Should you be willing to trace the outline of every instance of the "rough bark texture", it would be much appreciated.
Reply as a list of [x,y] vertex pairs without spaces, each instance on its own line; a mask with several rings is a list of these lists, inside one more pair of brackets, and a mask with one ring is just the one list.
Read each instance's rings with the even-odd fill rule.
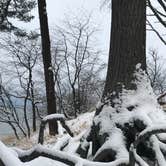
[[[106,82],[103,95],[102,104],[100,108],[97,108],[96,112],[95,117],[102,113],[103,107],[110,104],[114,109],[115,102],[117,102],[113,100],[120,97],[120,93],[124,87],[128,90],[133,90],[137,88],[135,83],[133,83],[134,79],[134,73],[137,64],[141,64],[141,69],[146,70],[146,56],[145,52],[146,34],[146,0],[112,0],[112,20],[110,48],[108,66]],[[104,144],[109,138],[109,131],[102,134],[100,134],[100,124],[93,123],[91,130],[91,135],[88,141],[92,141],[92,155],[95,155],[94,160],[103,162],[114,161],[116,157],[118,152],[112,149],[105,149],[96,155],[97,152]],[[121,130],[123,134],[126,139],[126,148],[129,150],[131,143],[136,139],[136,135],[140,132],[140,130],[144,129],[142,125],[142,121],[140,119],[141,123],[134,121],[132,126],[129,122],[123,126],[116,126]],[[132,104],[127,110],[131,111],[136,107]],[[117,108],[117,115],[119,111]],[[140,147],[145,147],[144,145]]]
[[112,0],[112,19],[111,36],[109,58],[107,74],[106,82],[103,97],[114,91],[119,92],[121,89],[121,84],[119,87],[119,83],[125,84],[126,89],[131,89],[136,88],[132,84],[133,77],[133,73],[135,69],[136,64],[141,63],[143,71],[146,69],[145,42],[146,36],[146,0]]
[[[48,26],[48,22],[46,8],[46,1],[44,0],[38,0],[38,6],[40,22],[41,35],[42,41],[42,53],[43,57],[44,71],[46,88],[47,106],[48,114],[56,113],[56,103],[55,94],[54,83],[52,67],[51,57],[50,44],[49,31]],[[58,134],[58,129],[57,122],[53,121],[50,121],[49,124],[49,131],[50,135],[55,135],[57,132]]]

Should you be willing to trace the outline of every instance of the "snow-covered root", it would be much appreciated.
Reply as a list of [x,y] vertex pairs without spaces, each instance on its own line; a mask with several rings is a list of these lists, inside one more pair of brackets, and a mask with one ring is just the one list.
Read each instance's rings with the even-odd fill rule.
[[133,145],[131,145],[130,150],[130,154],[129,152],[130,159],[129,160],[130,166],[135,166],[135,162],[136,163],[140,166],[148,166],[148,164],[137,154],[136,149],[133,148]]
[[45,147],[41,145],[40,144],[33,148],[29,150],[23,151],[25,150],[15,149],[13,150],[7,147],[1,142],[0,143],[0,166],[22,166],[26,165],[26,163],[40,156],[45,157],[49,159],[55,160],[70,166],[120,166],[124,165],[126,166],[128,162],[128,159],[123,158],[115,161],[113,162],[106,163],[94,162],[83,159],[77,156],[73,155],[60,151],[50,149]]
[[[166,114],[162,110],[162,109],[157,102],[156,96],[154,94],[147,76],[145,72],[138,69],[134,75],[134,79],[133,84],[135,84],[135,89],[131,90],[127,90],[123,88],[121,92],[117,96],[113,93],[105,99],[102,99],[102,103],[97,106],[96,112],[91,129],[90,133],[87,138],[84,138],[84,142],[92,142],[92,154],[94,161],[105,162],[112,162],[120,159],[124,157],[126,158],[130,156],[130,164],[133,163],[139,165],[146,165],[157,162],[157,164],[161,166],[166,165],[165,161],[166,151],[166,147],[163,145],[166,139]],[[131,145],[134,144],[133,152]]]
[[32,160],[40,156],[47,157],[47,158],[61,162],[70,166],[127,166],[128,164],[128,159],[124,158],[117,160],[113,162],[104,163],[98,162],[94,162],[86,160],[74,155],[69,154],[65,152],[58,151],[49,149],[49,148],[44,147],[41,145],[37,145],[36,147],[27,151],[17,151],[19,159],[23,162],[27,162]]
[[43,157],[49,158],[50,159],[58,161],[71,166],[75,166],[77,164],[78,160],[74,156],[70,156],[70,155],[64,152],[59,151],[50,149],[45,147],[41,145],[37,145],[37,146],[31,149],[26,151],[21,151],[23,152],[19,153],[18,154],[19,159],[23,162],[28,162],[32,160],[42,156]]
[[[117,159],[124,158],[129,158],[128,152],[127,149],[125,145],[124,137],[122,131],[119,129],[115,130],[114,129],[112,136],[111,134],[108,138],[101,147],[102,148],[99,148],[95,155],[93,159],[95,161],[102,161],[104,162],[113,161]],[[118,137],[118,141],[117,139]]]
[[[132,126],[135,131],[133,129],[134,136],[133,134],[133,138],[137,139],[127,147],[128,145],[127,140],[129,135],[126,130],[131,130],[131,128],[128,123],[128,128],[126,129],[121,126],[118,131],[116,128],[106,139],[102,145],[97,151],[94,157],[94,161],[106,162],[120,160],[118,159],[124,158],[128,158],[128,154],[130,159],[130,164],[131,166],[135,166],[135,162],[136,163],[141,166],[147,166],[148,164],[149,163],[143,160],[144,157],[148,158],[150,155],[150,161],[152,157],[153,158],[152,162],[156,162],[159,166],[166,166],[166,160],[165,162],[166,152],[166,145],[159,140],[157,136],[159,134],[165,132],[166,134],[166,125],[158,125],[151,127],[147,127],[139,133],[138,131],[143,127],[148,126],[147,124],[139,119],[137,119],[136,122],[141,124],[141,128],[136,128],[139,126]],[[138,147],[140,148],[140,146],[144,146],[143,147],[140,151],[140,149],[138,151]],[[147,153],[146,149],[148,150],[149,154],[145,154]],[[139,154],[138,156],[137,152],[137,150]]]
[[52,149],[57,150],[63,151],[65,148],[69,143],[71,137],[67,135],[63,136],[62,138],[58,138],[57,142],[56,143],[53,147]]
[[90,134],[91,130],[89,128],[85,134],[84,132],[84,134],[80,140],[80,143],[76,151],[77,154],[82,158],[87,158],[88,157],[88,153],[90,146],[89,140],[88,140],[90,136],[91,138],[91,132]]
[[137,154],[136,149],[137,151],[137,146],[146,139],[149,138],[151,145],[152,143],[152,148],[155,154],[156,162],[159,166],[165,166],[166,164],[165,156],[164,155],[163,150],[165,153],[166,148],[166,146],[165,144],[160,142],[160,141],[155,134],[163,133],[164,131],[166,134],[166,125],[163,126],[159,125],[160,126],[150,127],[149,127],[142,131],[137,138],[137,139],[132,145],[131,143],[130,152],[130,164],[131,166],[135,166],[135,162],[136,163],[141,166],[148,166],[148,164]]
[[[52,149],[45,148],[44,146],[40,145],[28,151],[21,152],[17,150],[17,154],[21,161],[26,162],[34,159],[40,156],[42,156],[65,163],[68,165],[83,166],[137,166],[135,165],[144,166],[150,166],[154,165],[154,163],[158,166],[166,166],[166,160],[165,162],[166,152],[165,136],[166,130],[166,116],[163,112],[161,108],[158,104],[154,94],[153,93],[149,83],[144,73],[137,73],[136,85],[137,89],[135,90],[123,90],[121,94],[113,101],[115,105],[109,104],[109,101],[104,104],[102,103],[95,115],[92,126],[90,131],[85,134],[83,138],[79,147],[83,151],[79,151],[80,153],[85,152],[86,158],[91,157],[92,155],[94,161],[89,161],[85,159],[79,157],[70,153],[66,153],[62,151],[56,151]],[[88,147],[90,142],[92,145],[92,153]],[[1,161],[7,162],[5,159],[0,156]],[[60,149],[64,144],[59,145]],[[7,165],[5,162],[5,166],[10,166],[12,165]],[[50,117],[45,120],[50,119]]]
[[0,141],[0,166],[21,166],[21,161],[19,160],[16,152],[12,150],[7,147]]
[[[61,162],[68,165],[75,166],[128,166],[128,165],[132,166],[128,159],[121,156],[119,156],[119,158],[114,161],[105,163],[90,161],[83,159],[74,155],[59,151],[50,149],[45,147],[41,145],[38,145],[30,150],[24,151],[17,149],[15,150],[15,154],[8,148],[3,144],[1,142],[0,146],[1,152],[3,155],[0,156],[1,161],[3,161],[3,162],[2,166],[13,166],[17,165],[18,166],[24,164],[21,162],[27,162],[32,160],[40,156],[41,156],[54,160]],[[159,132],[164,131],[165,126],[160,127],[159,125],[158,129],[156,128],[148,128],[141,132],[137,139],[140,141],[136,141],[134,145],[138,145],[138,142],[141,141],[151,135],[152,133],[155,134]],[[156,155],[158,154],[157,160],[159,166],[163,166],[165,165],[165,161],[160,159],[161,155],[160,157],[159,149],[165,149],[165,144],[161,143],[157,138],[156,136],[152,136],[151,138],[155,145],[154,146],[156,151]],[[137,164],[141,166],[148,166],[148,165],[136,152],[136,147],[132,149],[134,150],[129,149],[134,152],[134,158]],[[7,158],[3,156],[8,156]],[[8,159],[9,156],[11,160]],[[156,142],[158,141],[158,145]],[[15,165],[13,164],[16,163]]]
[[39,133],[38,143],[43,144],[44,142],[44,131],[46,124],[50,121],[59,121],[62,126],[72,138],[74,135],[70,129],[65,122],[65,116],[62,114],[51,114],[49,115],[48,115],[41,120],[40,128]]

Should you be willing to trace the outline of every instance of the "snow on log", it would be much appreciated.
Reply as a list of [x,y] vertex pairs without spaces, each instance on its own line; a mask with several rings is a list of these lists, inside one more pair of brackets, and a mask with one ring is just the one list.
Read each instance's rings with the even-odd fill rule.
[[71,131],[69,127],[66,125],[65,120],[65,116],[62,114],[51,114],[49,115],[48,115],[41,120],[40,128],[39,132],[38,143],[43,144],[44,140],[44,131],[46,124],[50,121],[60,121],[60,122],[62,126],[72,138],[74,135]]
[[62,114],[51,114],[46,116],[41,120],[44,122],[46,122],[52,120],[65,120],[65,116]]

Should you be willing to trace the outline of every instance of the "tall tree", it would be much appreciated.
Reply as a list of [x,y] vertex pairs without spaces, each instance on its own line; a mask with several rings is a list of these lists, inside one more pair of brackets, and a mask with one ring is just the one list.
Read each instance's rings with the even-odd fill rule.
[[[46,9],[46,4],[45,0],[39,0],[38,2],[39,14],[41,31],[42,41],[42,47],[43,59],[45,75],[46,89],[47,100],[48,110],[48,114],[55,113],[56,111],[55,93],[54,86],[54,82],[51,61],[50,43],[48,25]],[[20,21],[28,22],[35,17],[33,17],[30,12],[36,5],[36,1],[34,0],[4,0],[0,2],[0,9],[1,7],[0,16],[0,30],[3,31],[8,31],[17,30],[17,35],[24,35],[27,33],[21,30],[11,22],[9,18],[16,18]],[[56,132],[57,134],[57,124],[53,122],[49,122],[50,134],[54,136]]]
[[[48,24],[48,21],[46,7],[46,1],[44,0],[38,0],[38,7],[40,23],[41,36],[42,42],[42,51],[44,70],[45,80],[46,88],[47,106],[48,114],[56,113],[56,102],[54,84],[54,80],[52,66],[51,55],[50,40]],[[58,134],[58,127],[57,123],[58,122],[53,121],[49,122],[49,131],[50,135],[55,135],[57,132]]]
[[[112,0],[112,16],[111,33],[110,46],[108,66],[107,73],[106,81],[102,100],[105,104],[109,100],[113,109],[117,101],[114,99],[118,99],[121,93],[123,88],[132,90],[137,88],[133,82],[134,78],[133,74],[135,70],[136,65],[140,62],[142,70],[146,70],[146,56],[145,52],[146,32],[146,0]],[[97,126],[95,126],[95,133],[92,137],[93,143],[93,154],[95,154],[103,143],[104,143],[98,135],[99,130]],[[103,104],[102,107],[96,111],[96,116],[100,114],[103,110]],[[105,160],[107,156],[101,159],[99,156],[96,156],[96,160]],[[114,111],[111,108],[110,111]]]
[[[166,1],[164,0],[157,0],[155,1],[151,0],[147,0],[147,14],[147,30],[150,32],[154,32],[158,37],[162,43],[166,45],[166,41],[164,33],[164,30],[161,29],[166,27],[166,17],[165,13],[166,9]],[[103,0],[102,3],[102,7],[104,6],[108,6],[110,9],[112,5],[112,0]]]
[[[162,110],[159,110],[150,83],[146,74],[146,48],[146,0],[111,0],[112,10],[112,21],[110,45],[109,58],[106,82],[101,103],[97,106],[95,115],[90,132],[86,133],[81,141],[82,142],[77,151],[81,156],[86,158],[87,156],[89,145],[84,146],[84,142],[92,142],[92,156],[94,156],[93,160],[104,162],[116,161],[119,164],[114,165],[135,166],[135,161],[140,166],[149,164],[149,161],[156,162],[160,165],[165,164],[164,157],[159,146],[160,155],[158,152],[158,148],[154,145],[159,144],[160,140],[158,140],[156,136],[152,137],[150,136],[156,132],[152,130],[149,132],[144,132],[139,137],[139,133],[151,125],[156,123],[152,117],[157,117],[159,114],[162,115]],[[149,159],[145,161],[141,157],[145,157]]]
[[[82,143],[77,150],[81,157],[86,158],[90,151],[88,149],[90,146],[89,142],[92,142],[92,155],[89,156],[95,161],[107,162],[111,162],[102,164],[89,162],[85,160],[81,160],[81,165],[96,165],[133,166],[137,165],[144,166],[152,165],[165,166],[166,164],[165,158],[166,152],[165,141],[166,143],[165,135],[156,134],[166,131],[165,125],[155,126],[159,124],[165,124],[165,118],[162,119],[159,117],[164,116],[157,103],[148,79],[146,73],[146,65],[145,44],[146,34],[145,30],[146,22],[146,0],[112,0],[112,18],[111,43],[107,76],[107,80],[103,97],[103,102],[98,105],[91,129],[86,133],[80,141]],[[70,165],[76,165],[75,160],[63,157],[63,159],[55,154],[51,155],[43,150],[43,154],[49,158],[55,158],[59,161],[66,163]],[[23,161],[27,161],[34,156],[41,156],[37,149],[30,154],[25,156],[21,156]]]
[[133,73],[135,69],[136,64],[140,63],[143,70],[146,70],[146,57],[145,52],[146,46],[145,48],[146,36],[146,0],[134,0],[136,1],[128,0],[112,0],[112,18],[111,37],[108,66],[106,82],[104,92],[104,97],[114,91],[119,92],[122,84],[128,89],[134,89],[132,82],[133,77]]

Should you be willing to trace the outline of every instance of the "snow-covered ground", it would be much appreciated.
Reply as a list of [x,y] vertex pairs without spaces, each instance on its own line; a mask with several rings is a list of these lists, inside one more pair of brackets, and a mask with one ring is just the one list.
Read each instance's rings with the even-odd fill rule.
[[[122,164],[129,164],[129,149],[133,148],[135,159],[139,163],[144,163],[141,165],[147,165],[143,159],[137,154],[135,141],[147,136],[149,133],[154,134],[150,139],[156,157],[156,161],[162,166],[166,166],[166,162],[164,157],[162,154],[163,149],[166,153],[166,145],[159,141],[166,140],[166,116],[162,109],[157,102],[156,96],[154,94],[146,75],[143,71],[138,68],[138,72],[135,73],[135,78],[136,90],[123,90],[119,98],[114,100],[114,107],[111,106],[111,104],[99,103],[97,107],[103,104],[102,111],[94,117],[94,112],[89,112],[81,115],[77,118],[66,122],[69,127],[74,134],[73,138],[69,136],[61,126],[59,123],[59,134],[53,138],[48,135],[48,129],[46,129],[45,136],[45,141],[43,146],[37,143],[38,138],[38,134],[34,133],[30,140],[22,139],[20,144],[15,143],[15,147],[18,147],[22,149],[28,149],[32,147],[31,149],[26,151],[18,149],[9,148],[0,141],[0,159],[8,166],[64,166],[65,164],[46,158],[42,157],[37,158],[29,162],[24,163],[19,160],[22,156],[28,156],[35,153],[39,154],[43,154],[47,156],[56,156],[60,161],[64,160],[71,163],[70,165],[81,166],[114,166]],[[112,162],[103,163],[99,162],[94,162],[80,158],[75,152],[79,145],[80,139],[87,134],[88,130],[92,122],[92,118],[95,126],[99,125],[99,136],[103,136],[106,132],[108,136],[106,140],[98,150],[92,160],[98,161],[102,160],[95,160],[96,156],[98,156],[101,152],[105,150],[110,149],[116,152],[116,159]],[[126,147],[126,140],[125,136],[123,132],[123,128],[128,129],[126,126],[131,127],[135,127],[139,130],[136,133],[137,138],[132,145],[131,143],[129,148]],[[65,118],[61,115],[53,115],[47,116],[44,120],[46,121],[51,118]],[[90,146],[88,158],[91,159],[91,146]],[[63,147],[63,151],[60,151],[62,147]],[[87,143],[87,141],[82,143]],[[127,132],[130,130],[126,130]]]
[[[83,114],[77,117],[76,119],[70,120],[66,122],[69,127],[76,137],[77,136],[82,135],[90,126],[91,125],[94,114],[94,112],[90,112]],[[36,145],[38,141],[38,132],[35,132],[34,134],[33,132],[30,139],[24,138],[17,140],[14,135],[0,136],[0,140],[7,145],[11,147],[14,146],[15,146],[22,149],[28,149]],[[55,136],[50,136],[48,133],[48,129],[47,127],[44,134],[45,140],[44,138],[45,142],[43,143],[49,146],[51,145],[51,146],[55,144],[56,142],[66,138],[66,137],[70,137],[69,135],[65,133],[65,131],[61,126],[59,123],[59,135]]]
[[[69,127],[74,134],[75,137],[73,138],[70,137],[61,126],[59,123],[59,135],[55,136],[56,137],[50,136],[49,136],[48,132],[48,128],[46,128],[45,135],[45,139],[44,146],[49,148],[50,150],[54,151],[58,150],[65,141],[70,140],[69,143],[68,148],[64,149],[64,152],[66,152],[70,154],[74,153],[76,149],[78,146],[79,140],[80,138],[91,125],[94,114],[94,112],[89,112],[79,116],[78,118],[71,120],[70,120],[66,122]],[[8,163],[9,166],[13,166],[22,164],[26,166],[65,166],[65,164],[43,157],[40,157],[35,159],[30,162],[24,163],[24,164],[17,160],[17,157],[15,157],[10,154],[10,150],[2,144],[0,144],[1,148],[0,153],[1,158],[3,157]],[[34,132],[30,139],[24,138],[18,141],[12,136],[7,136],[2,138],[1,140],[6,144],[11,147],[17,147],[21,149],[28,149],[37,145],[38,137],[38,132],[35,133]],[[6,154],[8,150],[9,150],[7,157],[7,158],[2,154]],[[10,162],[8,159],[10,155]]]

